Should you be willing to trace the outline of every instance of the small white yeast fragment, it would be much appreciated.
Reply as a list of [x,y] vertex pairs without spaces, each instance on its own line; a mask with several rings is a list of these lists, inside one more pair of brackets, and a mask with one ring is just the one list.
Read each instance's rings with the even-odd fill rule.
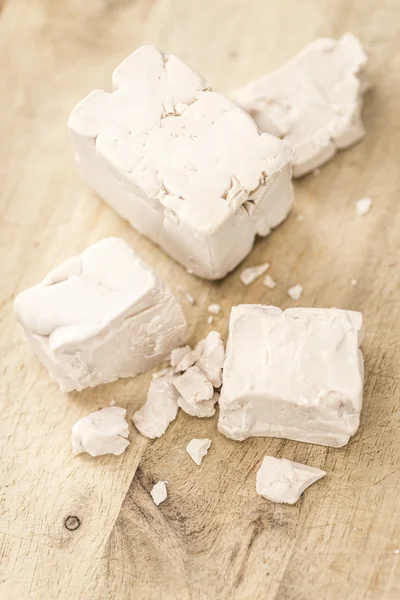
[[220,334],[215,331],[211,331],[204,340],[202,348],[202,353],[196,364],[215,388],[220,388],[222,381],[222,372],[225,356],[224,346]]
[[267,274],[263,281],[263,285],[268,288],[270,289],[274,289],[276,286],[276,281],[268,274]]
[[208,312],[212,314],[213,315],[217,315],[219,314],[221,310],[221,306],[218,304],[210,304],[208,307]]
[[246,287],[252,283],[266,272],[270,266],[268,262],[260,265],[252,267],[249,267],[243,270],[240,276],[241,281]]
[[176,418],[178,410],[177,400],[179,395],[172,383],[172,370],[169,370],[165,375],[153,377],[148,390],[146,403],[133,415],[132,420],[134,424],[141,434],[151,439],[161,437],[166,431],[171,422]]
[[371,198],[362,198],[356,202],[356,211],[357,215],[362,216],[366,215],[370,210],[372,205],[372,201]]
[[188,353],[192,351],[192,348],[188,345],[184,345],[186,346],[179,347],[172,350],[170,357],[170,363],[172,367],[177,367],[181,361]]
[[125,419],[126,410],[120,407],[114,406],[109,406],[86,416],[75,423],[72,429],[72,446],[73,452],[75,455],[86,452],[94,457],[108,454],[121,455],[130,443],[127,438],[129,434],[129,429],[128,424]]
[[199,466],[201,465],[203,459],[206,455],[211,445],[211,440],[207,438],[201,439],[194,438],[187,444],[186,450],[194,462]]
[[194,404],[187,402],[183,397],[179,397],[177,402],[179,407],[190,416],[201,418],[208,418],[212,417],[215,413],[215,405],[219,400],[219,394],[216,392],[214,392],[213,397],[209,400],[201,401]]
[[188,402],[193,405],[199,402],[208,400],[212,398],[214,391],[211,383],[197,366],[191,366],[182,375],[178,376],[173,379],[173,384],[181,396]]
[[159,482],[155,484],[150,492],[154,502],[157,506],[163,502],[167,499],[167,494],[166,481],[159,481]]
[[194,305],[196,304],[196,301],[192,294],[186,290],[181,286],[180,287],[179,285],[178,290],[189,304]]
[[300,299],[302,295],[303,291],[303,287],[299,284],[297,284],[289,289],[287,293],[291,299],[296,301]]
[[305,489],[326,475],[325,471],[299,463],[294,462],[284,458],[278,459],[271,456],[265,456],[261,466],[257,473],[256,490],[259,495],[273,502],[280,503],[295,504],[298,500]]

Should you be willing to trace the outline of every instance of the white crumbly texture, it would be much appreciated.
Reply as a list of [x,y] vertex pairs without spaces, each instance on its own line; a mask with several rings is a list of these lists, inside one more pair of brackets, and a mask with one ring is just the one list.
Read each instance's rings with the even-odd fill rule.
[[204,340],[202,346],[202,352],[196,364],[215,388],[220,388],[222,381],[222,370],[225,358],[225,354],[223,342],[219,333],[211,330]]
[[117,238],[106,238],[92,245],[79,255],[69,259],[53,270],[41,283],[20,293],[15,300],[14,311],[36,353],[48,370],[52,379],[58,383],[62,391],[80,390],[116,380],[120,377],[132,377],[155,366],[167,358],[172,349],[184,341],[186,333],[186,323],[181,307],[163,281],[137,257],[127,243]]
[[207,324],[209,324],[209,325],[213,324],[214,318],[212,315],[210,315],[207,320]]
[[167,492],[166,483],[168,483],[164,481],[160,481],[154,485],[150,493],[154,502],[157,506],[163,502],[167,499]]
[[91,414],[81,419],[75,423],[72,429],[72,446],[73,452],[75,455],[86,452],[94,457],[108,454],[121,455],[130,443],[127,438],[129,434],[129,428],[125,418],[126,410],[116,406],[109,406]]
[[276,287],[276,283],[274,279],[268,274],[267,274],[263,281],[263,285],[268,288],[270,289],[274,289]]
[[176,389],[172,384],[172,369],[165,374],[158,377],[153,377],[147,394],[147,398],[146,402],[141,409],[134,413],[132,420],[134,424],[141,434],[151,439],[161,437],[166,431],[171,422],[176,418],[178,410],[178,404],[177,402],[179,395]]
[[176,376],[173,380],[173,384],[183,399],[190,404],[194,405],[199,402],[210,400],[214,394],[213,386],[204,374],[200,370],[197,366],[191,366],[182,375]]
[[170,356],[170,361],[171,367],[177,368],[178,371],[182,369],[178,368],[178,367],[182,361],[192,350],[190,346],[186,345],[173,349]]
[[191,416],[201,418],[209,418],[215,415],[215,404],[217,404],[219,400],[219,394],[215,391],[212,398],[208,400],[196,402],[189,402],[182,397],[178,397],[178,406],[186,413]]
[[[220,336],[217,332],[210,332],[205,340],[202,341],[196,346],[204,349],[204,353],[194,366],[191,366],[184,371],[182,375],[176,376],[171,381],[179,393],[177,401],[179,407],[189,415],[204,418],[212,417],[215,413],[215,405],[219,400],[219,395],[214,392],[213,382],[221,384],[221,371],[224,359],[224,351],[222,342]],[[222,345],[222,360],[221,357],[221,351],[220,342]]]
[[219,314],[221,310],[221,306],[218,304],[212,304],[208,306],[208,312],[212,314],[213,315],[217,315]]
[[211,445],[211,440],[207,438],[201,439],[194,438],[187,444],[186,450],[194,462],[199,466],[201,465],[203,459],[206,455]]
[[260,265],[252,267],[247,268],[242,271],[240,277],[241,282],[246,286],[250,285],[260,277],[267,271],[269,267],[269,263],[265,263]]
[[300,299],[302,295],[303,291],[303,287],[299,284],[296,285],[291,287],[287,292],[290,298],[296,301]]
[[372,205],[372,201],[371,198],[362,198],[356,202],[356,209],[357,215],[362,216],[366,215],[370,210]]
[[278,459],[271,456],[265,456],[261,466],[257,473],[256,486],[256,490],[258,494],[271,501],[277,503],[295,504],[305,490],[305,489],[326,475],[325,471],[286,459]]
[[295,150],[293,173],[298,178],[330,160],[339,149],[346,148],[357,142],[364,136],[365,132],[361,119],[361,113],[364,92],[368,89],[365,73],[367,58],[359,41],[353,34],[345,34],[338,41],[326,38],[319,39],[308,45],[297,55],[274,72],[265,76],[233,94],[234,100],[252,116],[260,130],[269,132],[289,142]]
[[358,429],[363,395],[363,357],[359,348],[362,337],[362,315],[357,312],[335,309],[293,308],[283,311],[277,307],[260,305],[241,305],[232,308],[220,403],[219,430],[231,439],[243,440],[251,436],[267,436],[284,438],[336,447],[344,446]]
[[[185,346],[181,348],[177,349],[175,354],[171,354],[171,366],[173,366],[175,372],[184,372],[190,367],[194,365],[200,357],[203,350],[204,340],[200,340],[194,349],[192,350],[190,346]],[[182,350],[182,353],[178,361],[179,355],[177,350]]]
[[78,170],[87,183],[139,232],[149,237],[190,272],[207,279],[219,279],[235,268],[250,252],[256,235],[265,236],[285,219],[292,205],[291,163],[293,155],[290,145],[267,133],[260,133],[248,114],[223,95],[211,91],[203,79],[173,55],[164,55],[154,47],[144,46],[125,59],[113,73],[113,93],[95,89],[72,112],[69,122]]

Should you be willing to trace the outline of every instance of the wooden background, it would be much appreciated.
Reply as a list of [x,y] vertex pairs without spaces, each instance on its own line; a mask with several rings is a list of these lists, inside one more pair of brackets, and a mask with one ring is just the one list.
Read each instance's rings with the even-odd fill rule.
[[[0,217],[1,221],[0,336],[0,472],[1,486],[0,597],[4,599],[138,599],[388,600],[400,598],[400,541],[399,264],[400,140],[400,1],[394,0],[8,0],[0,13]],[[77,419],[114,399],[131,414],[144,402],[150,374],[73,395],[62,395],[32,353],[11,313],[14,294],[40,280],[53,265],[109,234],[123,237],[175,289],[181,284],[197,298],[196,306],[185,305],[192,343],[208,332],[206,305],[217,301],[224,308],[214,325],[226,337],[230,306],[244,301],[291,306],[286,290],[296,282],[304,285],[303,306],[335,306],[363,311],[366,328],[364,347],[366,366],[365,400],[360,430],[347,447],[339,450],[275,439],[251,439],[243,443],[230,441],[216,431],[216,420],[195,420],[181,413],[162,439],[148,442],[131,426],[131,445],[123,457],[73,457],[70,446],[71,427]],[[361,144],[339,155],[319,173],[296,182],[296,203],[291,217],[268,238],[258,242],[244,266],[269,261],[278,286],[270,292],[259,281],[244,289],[236,271],[219,283],[202,282],[191,276],[147,240],[139,237],[77,178],[66,126],[68,114],[77,101],[95,87],[109,87],[112,69],[140,43],[154,43],[167,52],[173,52],[200,71],[216,89],[227,91],[273,68],[320,35],[337,37],[347,30],[359,35],[370,56],[369,76],[374,89],[367,95],[364,113],[367,135]],[[309,489],[296,506],[275,505],[255,495],[255,474],[266,453],[325,468],[328,477]],[[189,439],[206,436],[214,440],[203,466],[196,467],[184,450]],[[157,509],[148,492],[158,479],[168,479],[169,499]],[[365,195],[374,199],[370,214],[356,217],[354,202]]]

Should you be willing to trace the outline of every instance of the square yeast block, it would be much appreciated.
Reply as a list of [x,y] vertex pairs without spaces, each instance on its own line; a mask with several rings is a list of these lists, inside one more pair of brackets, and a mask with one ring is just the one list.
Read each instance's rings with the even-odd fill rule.
[[113,381],[121,377],[132,377],[141,372],[149,369],[166,359],[173,348],[182,344],[186,333],[186,322],[180,305],[164,282],[138,258],[127,243],[117,238],[106,238],[92,245],[79,255],[68,259],[48,274],[42,282],[20,293],[15,300],[14,309],[17,318],[37,355],[48,369],[51,377],[60,385],[61,390],[67,392],[86,388]]
[[237,440],[243,440],[251,436],[271,436],[337,447],[345,445],[358,428],[363,394],[363,357],[359,348],[362,338],[362,315],[357,312],[336,309],[292,308],[283,311],[277,307],[260,305],[241,305],[232,308],[226,358],[223,374],[223,385],[220,400],[219,430],[228,437]]

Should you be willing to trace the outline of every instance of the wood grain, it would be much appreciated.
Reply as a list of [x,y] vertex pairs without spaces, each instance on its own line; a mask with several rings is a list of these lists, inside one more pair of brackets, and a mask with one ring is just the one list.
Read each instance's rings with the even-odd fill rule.
[[[0,597],[6,599],[139,599],[396,600],[400,595],[400,514],[399,357],[400,311],[399,250],[400,144],[400,6],[398,0],[251,0],[92,0],[8,0],[0,15],[0,129],[1,223],[0,348],[1,454]],[[70,396],[61,394],[33,355],[11,313],[15,293],[38,281],[55,264],[108,234],[124,237],[175,290],[181,284],[197,298],[196,306],[185,305],[192,342],[208,332],[206,307],[216,301],[224,308],[214,324],[226,339],[229,308],[242,301],[291,306],[286,290],[295,283],[304,284],[303,306],[333,306],[361,310],[365,318],[366,386],[361,428],[346,448],[338,450],[274,439],[253,439],[236,444],[216,432],[216,418],[201,421],[181,414],[162,439],[150,443],[131,428],[131,446],[122,457],[73,457],[70,448],[70,428],[77,419],[114,399],[131,414],[143,403],[150,374]],[[372,91],[367,95],[364,117],[368,134],[361,144],[339,155],[317,175],[296,182],[296,203],[291,217],[267,239],[258,241],[245,266],[269,261],[278,286],[271,292],[258,282],[244,289],[236,271],[220,283],[203,282],[189,275],[147,240],[137,235],[94,195],[76,175],[65,123],[72,106],[94,87],[109,87],[112,68],[140,43],[152,43],[177,54],[205,75],[214,87],[225,92],[280,64],[318,35],[338,36],[347,30],[359,35],[369,54]],[[310,489],[296,506],[273,505],[255,495],[255,473],[267,452],[326,469],[328,476]],[[192,437],[211,437],[212,449],[200,468],[195,466],[183,449]],[[154,481],[168,479],[169,499],[157,509],[149,494]],[[363,218],[355,216],[354,201],[368,194],[374,201],[371,212]],[[65,525],[67,516],[79,517],[79,527],[70,531]]]

